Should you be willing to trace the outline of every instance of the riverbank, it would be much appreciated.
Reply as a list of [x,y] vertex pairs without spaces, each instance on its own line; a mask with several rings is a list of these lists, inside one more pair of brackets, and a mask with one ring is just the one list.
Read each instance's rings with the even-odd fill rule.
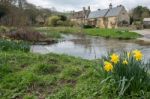
[[66,33],[77,34],[81,34],[95,36],[99,36],[107,38],[123,39],[135,39],[141,36],[139,35],[141,34],[138,34],[134,32],[130,32],[127,30],[111,29],[101,29],[97,28],[85,29],[78,27],[38,27],[34,28],[35,30],[46,33],[46,34],[52,36],[50,37],[54,37],[59,38],[61,33]]
[[19,97],[19,98],[24,99],[30,98],[34,99],[41,98],[43,99],[48,98],[52,99],[65,98],[71,99],[73,97],[76,99],[81,99],[82,97],[86,97],[99,98],[104,96],[100,94],[100,87],[101,87],[100,83],[101,79],[102,79],[100,74],[94,69],[95,65],[95,63],[91,61],[85,60],[78,58],[71,57],[66,55],[60,55],[54,54],[42,55],[13,51],[15,52],[0,52],[0,63],[1,61],[0,68],[1,66],[0,73],[0,80],[1,78],[0,87],[0,97],[3,99],[8,99],[12,98],[15,99]]
[[[72,99],[80,99],[84,97],[87,98],[97,99],[101,98],[105,99],[112,98],[116,98],[120,96],[115,95],[115,93],[112,94],[108,91],[107,86],[110,87],[109,84],[110,83],[102,84],[102,82],[104,79],[104,75],[101,69],[101,64],[98,64],[93,61],[85,60],[78,58],[72,57],[65,55],[60,55],[49,53],[51,54],[45,55],[41,55],[21,52],[17,51],[18,52],[0,52],[1,67],[0,72],[0,80],[1,78],[0,87],[0,97],[3,99],[9,99],[13,98],[14,99],[18,98],[23,99],[40,99],[38,98],[46,99],[44,98],[53,99],[67,99],[65,98]],[[136,96],[126,95],[121,97],[126,98],[132,97],[133,98],[137,98]],[[146,95],[142,97],[149,97],[147,93],[143,93]],[[112,89],[112,91],[116,90],[117,89]],[[109,92],[105,92],[105,91],[105,90]]]
[[132,31],[135,32],[143,36],[140,38],[138,38],[138,40],[145,41],[145,42],[149,42],[150,44],[150,29],[145,29],[141,30],[136,30]]
[[[2,46],[6,48],[4,49],[6,50],[1,49],[0,50],[0,85],[0,97],[3,99],[17,99],[15,98],[24,99],[59,99],[80,99],[84,97],[87,98],[97,99],[101,98],[105,99],[114,98],[119,98],[119,96],[114,92],[118,89],[113,89],[117,87],[113,87],[112,89],[112,82],[103,83],[105,82],[106,74],[106,72],[104,72],[103,65],[100,61],[101,60],[87,60],[79,58],[77,58],[65,55],[60,55],[51,53],[46,55],[35,54],[28,52],[30,50],[22,50],[22,48],[24,44],[23,43],[19,44],[18,49],[16,49],[9,44]],[[133,97],[133,98],[137,98],[138,97],[133,95],[125,95],[120,97],[126,98]],[[149,97],[148,94],[147,90],[144,90],[144,98]],[[15,46],[19,43],[15,41]],[[134,94],[137,95],[141,96],[140,94],[136,93]],[[111,91],[108,89],[111,88]],[[10,41],[7,42],[11,43]]]

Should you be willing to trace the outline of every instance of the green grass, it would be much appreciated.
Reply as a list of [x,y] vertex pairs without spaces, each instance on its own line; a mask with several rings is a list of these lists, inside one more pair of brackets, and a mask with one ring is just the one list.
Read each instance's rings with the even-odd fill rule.
[[41,27],[39,28],[34,28],[38,31],[43,32],[48,34],[46,35],[48,35],[55,38],[59,38],[61,37],[61,33],[65,33],[76,34],[82,33],[83,35],[83,33],[87,35],[95,36],[99,36],[107,38],[111,38],[122,39],[135,39],[139,37],[140,37],[140,35],[134,32],[129,32],[128,30],[116,29],[102,29],[96,28],[88,29],[84,29],[77,27]]
[[0,52],[0,95],[1,99],[19,98],[28,97],[38,97],[38,98],[42,97],[50,99],[80,99],[84,97],[85,99],[90,98],[99,98],[101,97],[100,84],[101,75],[94,68],[94,63],[91,61],[85,60],[64,55],[48,54],[50,55],[38,55],[29,53],[19,52]]
[[49,37],[54,38],[61,38],[61,33],[76,33],[74,34],[79,33],[81,33],[81,28],[77,27],[72,27],[74,28],[70,27],[35,27],[37,28],[33,28],[36,30],[42,33],[43,33]]
[[[41,55],[16,51],[9,51],[5,52],[0,52],[0,95],[1,99],[9,99],[13,98],[14,99],[18,98],[23,99],[37,99],[41,98],[52,99],[111,99],[109,98],[115,99],[118,97],[116,93],[111,94],[113,90],[118,90],[116,89],[112,89],[114,88],[112,85],[115,82],[110,83],[106,83],[102,84],[101,81],[106,78],[104,78],[104,75],[102,71],[99,66],[101,66],[100,64],[96,64],[95,61],[91,61],[73,57],[65,55],[60,55],[49,53],[51,54],[45,55]],[[130,97],[133,97],[133,99],[137,99],[137,98],[138,93],[136,96],[122,96],[122,99],[126,99]],[[111,87],[111,91],[107,89]],[[99,69],[95,69],[97,68],[97,65]],[[145,97],[149,97],[147,96],[142,96]]]
[[12,51],[17,50],[27,52],[30,50],[30,44],[27,42],[15,40],[16,41],[11,41],[10,39],[4,40],[5,39],[0,39],[0,51]]
[[112,29],[103,29],[95,28],[93,29],[84,29],[84,32],[88,34],[89,35],[95,36],[99,36],[109,38],[126,39],[134,39],[140,37],[140,35],[134,32],[130,32],[126,30],[122,30]]

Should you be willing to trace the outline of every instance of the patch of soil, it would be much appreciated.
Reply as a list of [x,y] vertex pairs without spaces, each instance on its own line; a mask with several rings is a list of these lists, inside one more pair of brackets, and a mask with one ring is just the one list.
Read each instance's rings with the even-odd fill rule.
[[54,59],[50,59],[49,58],[48,63],[53,64],[59,63],[58,62],[58,60]]
[[60,79],[59,82],[60,85],[67,85],[65,84],[69,85],[68,84],[72,86],[73,87],[76,85],[77,81],[72,79]]
[[35,84],[31,85],[31,86],[27,88],[26,93],[33,94],[35,94],[38,98],[39,99],[45,99],[47,96],[48,95],[54,92],[56,89],[54,85],[38,85]]
[[28,66],[28,64],[23,64],[19,67],[24,68]]
[[81,75],[81,71],[75,71],[77,72],[73,72],[71,76],[76,77],[80,76]]

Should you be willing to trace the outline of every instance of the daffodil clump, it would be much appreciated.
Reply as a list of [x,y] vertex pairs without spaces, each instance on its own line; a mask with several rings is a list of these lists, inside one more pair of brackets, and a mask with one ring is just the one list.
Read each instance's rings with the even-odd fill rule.
[[[150,74],[148,72],[148,68],[150,65],[150,63],[147,63],[147,64],[142,61],[143,57],[143,55],[141,51],[139,50],[134,50],[130,52],[126,52],[120,55],[115,53],[110,54],[109,56],[104,58],[102,65],[103,63],[103,70],[106,75],[107,73],[107,77],[105,74],[106,79],[111,81],[115,81],[114,85],[117,89],[115,93],[118,93],[120,95],[131,94],[133,92],[140,92],[142,90],[147,91],[145,92],[150,91]],[[110,77],[110,79],[107,78]],[[111,82],[110,82],[111,84],[113,83]]]
[[121,58],[120,57],[118,54],[114,53],[110,55],[110,61],[105,61],[104,64],[104,70],[108,72],[113,71],[113,66],[114,66],[121,61],[123,65],[128,65],[129,62],[131,57],[135,59],[137,61],[141,61],[143,57],[143,55],[141,51],[139,50],[135,50],[131,52],[127,52],[127,55],[125,56],[128,56],[123,59]]

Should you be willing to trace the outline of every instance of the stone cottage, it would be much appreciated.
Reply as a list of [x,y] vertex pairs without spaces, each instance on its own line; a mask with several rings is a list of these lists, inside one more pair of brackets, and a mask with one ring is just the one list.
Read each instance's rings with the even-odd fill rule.
[[78,23],[79,25],[84,24],[85,24],[86,20],[88,17],[91,11],[90,8],[90,6],[86,9],[84,6],[82,11],[78,11],[78,12],[73,11],[71,17],[71,21],[74,21]]
[[[80,18],[75,17],[72,19],[77,20],[78,18],[78,21],[87,25],[90,25],[101,28],[116,28],[124,26],[128,26],[130,22],[130,18],[127,11],[124,6],[120,5],[116,7],[113,7],[112,4],[110,4],[108,9],[99,9],[96,11],[87,11],[89,12],[84,15],[87,15],[81,18],[79,17]],[[80,20],[85,20],[81,22]]]

